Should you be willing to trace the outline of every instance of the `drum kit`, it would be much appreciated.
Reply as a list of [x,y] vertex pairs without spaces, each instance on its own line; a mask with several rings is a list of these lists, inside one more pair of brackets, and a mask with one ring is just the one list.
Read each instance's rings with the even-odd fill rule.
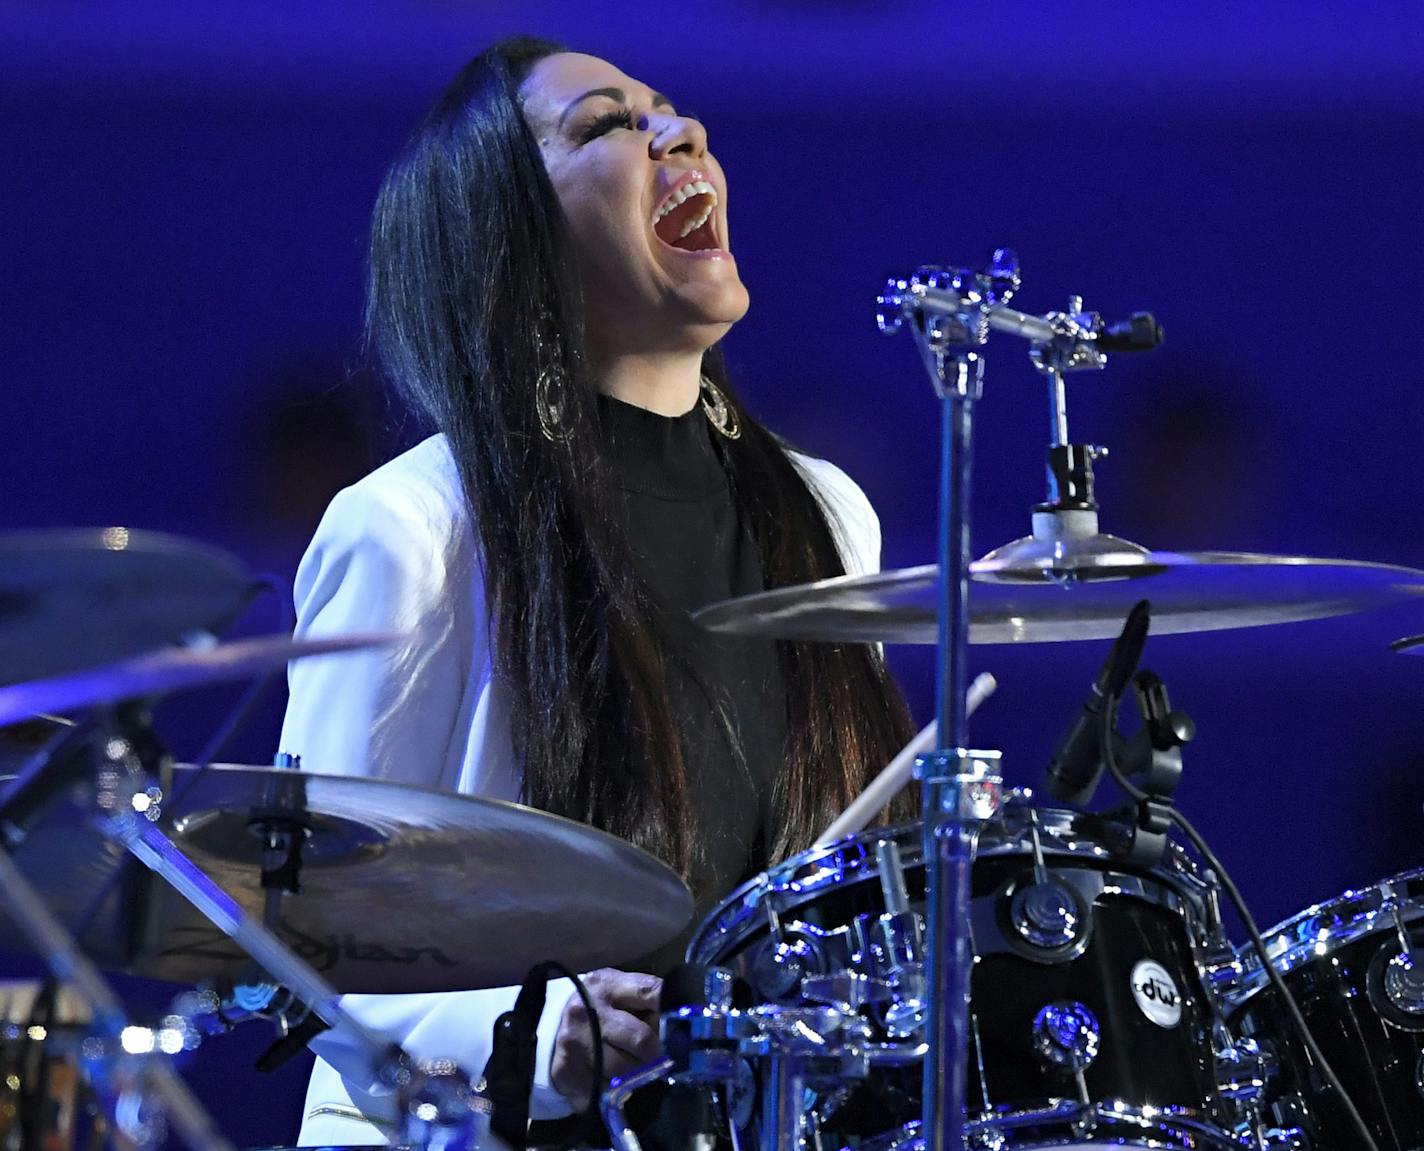
[[[1312,908],[1261,934],[1211,850],[1172,801],[1193,727],[1156,678],[1136,667],[1147,632],[1191,632],[1339,616],[1424,595],[1424,572],[1378,564],[1234,553],[1153,551],[1099,532],[1091,447],[1068,440],[1065,376],[1158,344],[1161,330],[1145,313],[1111,326],[1073,297],[1065,310],[1035,317],[1008,307],[1020,279],[1013,254],[1000,250],[985,271],[931,268],[889,283],[879,300],[882,329],[912,333],[943,407],[939,562],[928,567],[822,581],[710,606],[696,616],[704,627],[741,634],[824,641],[935,644],[939,657],[936,734],[910,763],[922,790],[919,823],[864,831],[869,813],[735,890],[694,929],[684,964],[664,981],[661,1060],[612,1083],[597,1104],[619,1151],[641,1151],[629,1104],[643,1090],[671,1082],[704,1101],[687,1145],[763,1151],[1015,1151],[1100,1148],[1419,1151],[1424,1133],[1424,949],[1424,871],[1407,873]],[[405,637],[213,641],[252,596],[254,583],[232,558],[190,542],[121,528],[0,537],[0,940],[40,956],[51,974],[43,986],[7,985],[0,999],[0,1145],[69,1148],[88,1138],[126,1148],[157,1147],[173,1132],[195,1148],[230,1144],[174,1071],[173,1056],[250,1019],[275,1022],[288,1046],[327,1026],[368,1054],[370,1078],[396,1095],[401,1142],[431,1148],[491,1146],[492,1083],[448,1062],[420,1063],[342,1009],[342,993],[461,990],[514,984],[551,959],[574,971],[627,961],[684,931],[694,904],[675,874],[628,844],[585,826],[517,805],[361,777],[310,774],[290,755],[267,767],[172,762],[151,724],[152,702],[180,690],[276,673],[291,659],[337,658]],[[1044,776],[1048,801],[1003,786],[998,753],[969,745],[968,645],[1115,638],[1107,663]],[[984,347],[993,332],[1024,338],[1050,389],[1049,489],[1027,535],[972,562],[968,553],[974,408],[984,392]],[[146,974],[183,987],[162,1019],[134,1023],[99,969]],[[1088,809],[1104,772],[1131,801],[1106,814]],[[1143,719],[1135,736],[1117,733],[1119,702],[1130,693]],[[1231,942],[1222,901],[1233,903],[1251,941]]]

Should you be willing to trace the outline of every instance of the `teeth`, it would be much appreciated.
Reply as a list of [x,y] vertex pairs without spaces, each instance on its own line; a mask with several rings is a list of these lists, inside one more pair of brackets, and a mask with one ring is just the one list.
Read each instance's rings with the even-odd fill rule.
[[698,219],[685,227],[679,238],[688,234],[704,223],[718,203],[716,189],[704,179],[696,179],[678,188],[665,199],[658,209],[653,220],[654,224],[674,210],[689,198],[698,195],[710,197],[708,206]]
[[683,238],[702,227],[710,216],[714,206],[709,204],[706,208],[695,217],[687,222],[681,230],[679,234],[679,239]]

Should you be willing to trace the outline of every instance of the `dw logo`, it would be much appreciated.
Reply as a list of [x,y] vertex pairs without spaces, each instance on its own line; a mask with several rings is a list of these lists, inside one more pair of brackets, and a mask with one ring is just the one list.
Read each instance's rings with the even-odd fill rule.
[[1132,992],[1137,1005],[1148,1019],[1165,1028],[1175,1027],[1180,1021],[1182,1012],[1181,995],[1169,972],[1161,965],[1151,959],[1142,959],[1133,967],[1130,978]]

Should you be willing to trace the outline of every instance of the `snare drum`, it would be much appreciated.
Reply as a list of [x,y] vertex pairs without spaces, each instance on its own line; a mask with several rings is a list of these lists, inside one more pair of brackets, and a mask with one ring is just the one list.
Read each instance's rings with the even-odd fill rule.
[[[1322,1050],[1382,1151],[1417,1151],[1424,1146],[1424,871],[1412,871],[1303,911],[1265,934],[1267,949]],[[1233,1027],[1255,1040],[1277,1068],[1267,1084],[1266,1101],[1274,1121],[1284,1128],[1300,1128],[1315,1148],[1352,1147],[1358,1140],[1338,1100],[1315,1071],[1253,949],[1241,949],[1221,993]]]
[[[978,1143],[1005,1148],[1122,1146],[1184,1148],[1240,1146],[1219,1103],[1213,1042],[1221,1022],[1201,984],[1199,959],[1206,940],[1210,885],[1175,847],[1154,869],[1130,866],[1121,859],[1127,828],[1098,816],[1036,807],[1022,793],[1007,799],[1001,818],[982,833],[973,869],[971,921],[976,960],[972,980],[969,1105]],[[791,859],[737,890],[705,920],[688,947],[688,961],[728,967],[748,983],[759,1003],[796,1003],[802,978],[847,970],[877,976],[876,925],[885,910],[876,844],[886,839],[898,846],[911,905],[924,901],[923,828],[914,826],[865,833]],[[886,1151],[907,1151],[917,1141],[912,1118],[919,1113],[920,1067],[900,1073],[877,1072],[854,1088],[820,1096],[812,1112],[824,1146],[878,1145]],[[874,1008],[866,1010],[883,1033],[894,1033]]]

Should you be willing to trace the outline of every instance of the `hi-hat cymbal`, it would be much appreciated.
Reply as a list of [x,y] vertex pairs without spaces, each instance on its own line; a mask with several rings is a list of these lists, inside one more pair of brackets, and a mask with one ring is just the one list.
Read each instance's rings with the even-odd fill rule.
[[[261,881],[263,820],[303,834],[300,894],[283,896],[280,936],[341,992],[414,992],[469,989],[519,983],[535,962],[555,958],[575,971],[628,961],[665,943],[687,924],[694,908],[689,890],[670,869],[620,838],[521,805],[368,778],[312,774],[288,769],[217,765],[208,768],[176,767],[161,825],[187,855],[253,917],[262,918],[265,894]],[[63,800],[52,801],[12,856],[98,964],[184,984],[215,977],[244,978],[246,955],[177,893],[130,860],[123,882],[111,883],[124,854],[91,828],[92,815]],[[149,911],[140,931],[148,942],[140,955],[127,913],[142,905]],[[86,925],[86,908],[109,886],[103,905]],[[0,918],[0,941],[23,938]]]
[[[1424,572],[1399,566],[1353,561],[1227,552],[1155,552],[1124,544],[1121,549],[1083,550],[1058,562],[1039,553],[1023,558],[1004,549],[972,564],[969,594],[970,642],[980,644],[1096,640],[1115,637],[1132,605],[1144,598],[1151,601],[1153,634],[1198,632],[1318,619],[1360,611],[1424,595]],[[863,576],[840,577],[719,602],[694,613],[695,622],[713,631],[801,640],[934,644],[937,638],[937,566],[930,565]]]
[[114,527],[23,532],[0,536],[0,684],[52,676],[108,662],[178,641],[189,633],[218,630],[230,623],[254,592],[255,582],[234,558],[218,550],[167,535]]
[[348,652],[395,643],[402,637],[385,632],[297,640],[285,635],[261,637],[203,646],[170,648],[127,658],[91,670],[0,687],[0,726],[43,714],[61,715],[89,708],[123,701],[159,697],[177,691],[248,678],[280,669],[292,660]]

